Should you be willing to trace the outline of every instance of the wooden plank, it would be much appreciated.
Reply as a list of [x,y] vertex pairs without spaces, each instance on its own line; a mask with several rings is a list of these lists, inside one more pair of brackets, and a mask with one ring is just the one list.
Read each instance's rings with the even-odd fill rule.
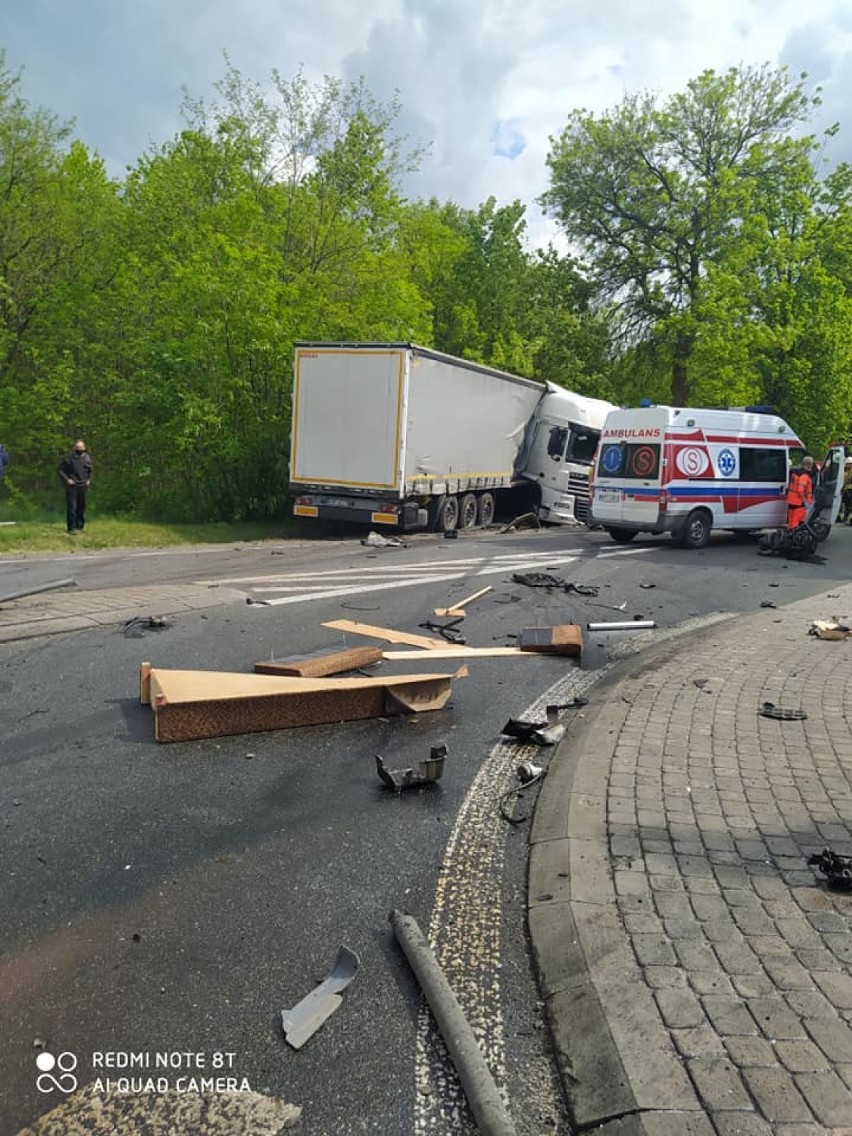
[[493,590],[492,586],[486,586],[473,594],[461,600],[456,604],[447,608],[440,608],[434,609],[434,614],[439,617],[457,616],[462,618],[466,616],[465,606],[473,602],[482,596]]
[[[465,676],[467,668],[461,667],[454,674],[425,673],[367,678],[307,678],[214,672],[161,670],[147,666],[140,674],[140,691],[143,702],[149,700],[155,715],[155,737],[158,742],[184,741],[226,735],[369,718],[397,712],[402,704],[408,710],[424,711],[441,709],[450,698],[452,678]],[[389,696],[392,691],[398,695],[393,701]]]
[[333,629],[379,639],[393,643],[399,643],[426,649],[441,648],[446,647],[446,640],[428,637],[348,620],[343,619],[325,622],[321,626]]
[[359,647],[344,649],[336,648],[323,648],[313,652],[254,664],[254,672],[258,674],[283,675],[302,677],[320,677],[358,669],[382,661],[382,650],[376,647]]
[[524,628],[519,635],[519,648],[524,652],[569,656],[581,656],[583,647],[582,629],[576,624],[545,627]]

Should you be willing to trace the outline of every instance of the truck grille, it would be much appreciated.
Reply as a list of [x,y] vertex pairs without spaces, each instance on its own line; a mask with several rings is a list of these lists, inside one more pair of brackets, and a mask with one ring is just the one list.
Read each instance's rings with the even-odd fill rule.
[[589,478],[587,474],[573,473],[569,473],[568,493],[573,494],[575,498],[575,515],[578,520],[584,523],[588,522],[590,514],[589,501]]

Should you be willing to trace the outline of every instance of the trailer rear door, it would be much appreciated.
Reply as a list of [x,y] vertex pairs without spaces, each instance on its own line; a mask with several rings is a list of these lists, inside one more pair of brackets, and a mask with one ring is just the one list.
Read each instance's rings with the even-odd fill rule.
[[359,348],[310,346],[296,349],[294,381],[293,428],[291,447],[291,481],[296,483],[397,491],[400,484],[402,437],[406,372],[406,349],[389,347]]

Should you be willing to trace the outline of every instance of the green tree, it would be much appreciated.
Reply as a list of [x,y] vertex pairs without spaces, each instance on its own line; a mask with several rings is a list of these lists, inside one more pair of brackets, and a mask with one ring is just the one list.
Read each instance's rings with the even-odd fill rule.
[[583,110],[574,112],[549,154],[550,186],[542,201],[591,265],[590,276],[601,297],[610,304],[624,345],[635,345],[653,338],[670,366],[670,398],[676,403],[687,404],[692,394],[694,355],[708,314],[703,308],[705,278],[729,239],[751,213],[756,192],[783,192],[789,164],[806,160],[814,145],[811,137],[792,140],[786,134],[805,121],[815,100],[806,95],[803,79],[792,83],[785,70],[764,66],[735,68],[721,75],[708,70],[660,106],[651,94],[630,95],[611,113],[596,117]]

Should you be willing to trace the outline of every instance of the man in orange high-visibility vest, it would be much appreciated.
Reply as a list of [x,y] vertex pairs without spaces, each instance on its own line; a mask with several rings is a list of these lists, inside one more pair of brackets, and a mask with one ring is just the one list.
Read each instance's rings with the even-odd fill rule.
[[788,512],[787,517],[787,528],[792,530],[796,528],[807,519],[808,510],[813,502],[813,481],[812,472],[814,464],[812,456],[805,456],[802,461],[801,467],[792,471],[787,491],[786,498]]

